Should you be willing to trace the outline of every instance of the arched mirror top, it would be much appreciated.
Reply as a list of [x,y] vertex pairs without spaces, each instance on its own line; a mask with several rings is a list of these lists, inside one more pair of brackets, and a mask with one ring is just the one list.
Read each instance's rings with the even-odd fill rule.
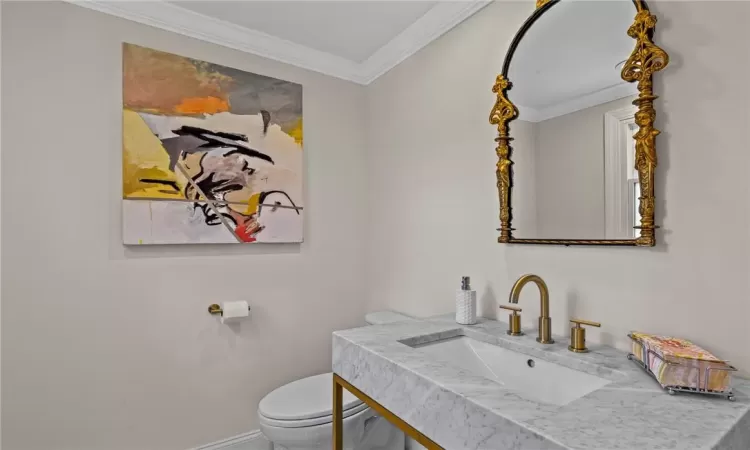
[[599,1],[539,0],[536,9],[518,30],[507,51],[502,70],[493,88],[497,98],[489,119],[497,128],[497,175],[500,200],[500,243],[654,246],[655,238],[653,178],[656,165],[655,137],[660,133],[654,127],[655,114],[652,75],[668,65],[668,55],[652,42],[656,18],[642,1]]

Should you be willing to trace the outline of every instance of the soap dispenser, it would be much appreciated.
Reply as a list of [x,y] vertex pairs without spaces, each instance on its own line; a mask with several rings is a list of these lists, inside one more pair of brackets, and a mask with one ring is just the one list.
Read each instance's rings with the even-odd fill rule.
[[461,283],[461,289],[456,291],[456,322],[463,325],[472,325],[477,323],[476,314],[476,291],[471,290],[470,285],[470,278],[467,276],[463,276]]

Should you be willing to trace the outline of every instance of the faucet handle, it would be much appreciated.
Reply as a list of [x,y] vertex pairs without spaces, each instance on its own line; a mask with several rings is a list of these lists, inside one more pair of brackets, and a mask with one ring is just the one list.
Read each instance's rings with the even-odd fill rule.
[[509,310],[515,312],[521,312],[522,310],[522,308],[514,306],[506,305],[499,305],[499,308]]
[[509,316],[509,328],[506,333],[512,336],[520,336],[524,334],[521,330],[521,317],[518,313],[522,312],[522,308],[508,305],[500,305],[500,309],[505,309],[511,311],[511,313]]
[[573,352],[580,353],[585,353],[589,351],[586,346],[585,339],[585,329],[580,326],[584,325],[596,327],[601,327],[601,323],[579,319],[570,319],[570,322],[576,324],[571,329],[571,341],[568,349]]
[[586,320],[580,319],[570,319],[570,322],[573,323],[577,324],[576,328],[580,327],[580,325],[584,325],[596,327],[601,327],[601,323]]

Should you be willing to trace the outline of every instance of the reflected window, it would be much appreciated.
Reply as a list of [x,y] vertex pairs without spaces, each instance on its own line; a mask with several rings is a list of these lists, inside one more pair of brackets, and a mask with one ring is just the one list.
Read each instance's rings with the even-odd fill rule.
[[[635,167],[635,140],[633,136],[638,130],[638,126],[634,123],[628,123],[627,146],[628,151],[626,168],[629,198],[628,200],[630,212],[630,223],[631,227],[640,226],[641,220],[641,215],[639,211],[640,186],[637,169]],[[640,236],[640,230],[636,228],[632,228],[632,237],[636,238]]]

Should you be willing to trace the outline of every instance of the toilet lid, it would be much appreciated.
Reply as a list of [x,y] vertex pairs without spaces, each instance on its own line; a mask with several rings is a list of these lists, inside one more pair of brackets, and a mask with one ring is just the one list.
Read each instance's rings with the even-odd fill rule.
[[[269,419],[292,421],[324,417],[332,415],[333,382],[332,373],[326,373],[295,381],[280,387],[268,394],[260,401],[258,409],[259,413]],[[361,406],[363,402],[344,389],[343,396],[343,410],[346,411]]]

